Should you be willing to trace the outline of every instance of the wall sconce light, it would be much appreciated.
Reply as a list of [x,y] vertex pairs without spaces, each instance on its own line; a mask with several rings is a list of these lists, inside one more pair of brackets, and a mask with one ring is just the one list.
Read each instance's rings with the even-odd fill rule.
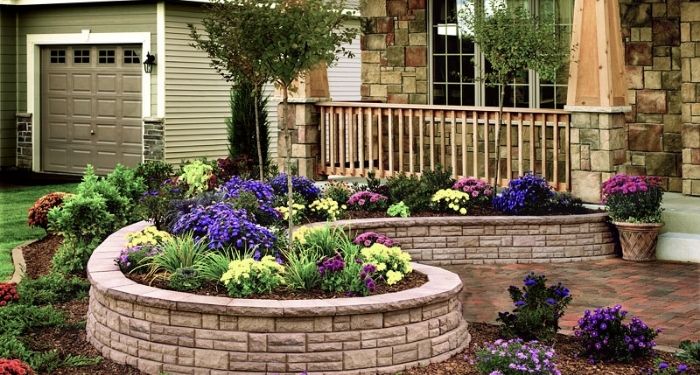
[[156,57],[155,55],[151,55],[150,52],[148,52],[145,59],[143,63],[144,67],[144,72],[147,73],[152,73],[153,69],[153,68],[156,64]]

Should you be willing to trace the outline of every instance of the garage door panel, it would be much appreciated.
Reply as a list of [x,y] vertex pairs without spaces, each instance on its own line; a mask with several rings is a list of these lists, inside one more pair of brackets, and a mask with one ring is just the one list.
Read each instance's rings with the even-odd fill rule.
[[[135,167],[142,159],[142,108],[141,97],[142,69],[141,64],[128,64],[123,58],[123,48],[139,49],[135,46],[126,47],[116,46],[81,46],[51,47],[65,50],[66,59],[50,59],[49,50],[42,51],[42,138],[42,168],[46,171],[73,173],[82,173],[87,164],[94,164],[98,173],[108,173],[119,163]],[[75,60],[75,49],[79,49],[81,56],[92,56],[95,60]],[[115,56],[103,56],[105,62],[100,61],[99,50],[115,51]]]
[[68,88],[68,73],[55,73],[49,75],[47,82],[48,87],[47,88],[49,93],[65,93]]
[[117,80],[117,75],[113,74],[99,74],[99,72],[96,76],[97,82],[97,93],[102,94],[107,93],[112,94],[116,94],[118,85]]
[[72,88],[73,94],[92,94],[92,83],[93,79],[91,74],[81,74],[77,73],[72,75]]
[[89,98],[72,98],[72,114],[74,117],[79,116],[92,117],[92,100]]

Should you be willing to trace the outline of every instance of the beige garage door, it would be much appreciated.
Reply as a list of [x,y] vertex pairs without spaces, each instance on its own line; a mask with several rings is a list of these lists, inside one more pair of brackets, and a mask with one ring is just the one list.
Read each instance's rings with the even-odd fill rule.
[[100,174],[107,173],[119,163],[129,166],[136,166],[142,160],[142,125],[141,80],[142,70],[140,46],[81,46],[53,46],[42,49],[41,104],[41,150],[42,170],[47,172],[82,173],[87,164],[92,164]]

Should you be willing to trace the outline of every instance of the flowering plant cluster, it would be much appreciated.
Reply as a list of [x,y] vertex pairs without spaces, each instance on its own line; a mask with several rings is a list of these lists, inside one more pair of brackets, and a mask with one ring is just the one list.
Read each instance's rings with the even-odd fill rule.
[[555,193],[544,178],[528,173],[522,177],[510,181],[509,185],[501,193],[497,194],[493,201],[493,207],[504,213],[513,215],[534,214],[541,213]]
[[462,215],[466,215],[469,202],[469,194],[461,191],[450,189],[441,189],[434,194],[431,199],[431,202],[434,208],[442,212],[457,212]]
[[48,229],[48,213],[52,208],[61,206],[65,198],[71,194],[60,192],[53,192],[40,197],[29,210],[28,217],[28,225],[32,227],[40,227],[44,229]]
[[168,232],[159,230],[154,226],[149,226],[140,231],[127,234],[127,241],[128,239],[127,247],[133,247],[143,245],[148,245],[155,246],[167,239],[171,238],[171,236]]
[[676,367],[671,366],[667,362],[656,359],[655,364],[656,368],[649,371],[648,374],[651,375],[670,375],[683,374],[688,373],[690,369],[688,365],[683,363],[678,364]]
[[[302,176],[292,176],[292,191],[299,194],[308,202],[313,202],[320,194],[320,188],[316,186],[312,180]],[[271,179],[270,183],[275,193],[280,196],[286,196],[288,188],[287,185],[287,176],[284,172]]]
[[275,241],[275,237],[271,230],[256,223],[245,210],[235,210],[227,203],[220,202],[209,206],[198,206],[188,213],[180,217],[173,227],[173,234],[192,232],[197,240],[205,238],[210,249],[221,249],[231,246],[239,250],[259,248],[271,249]]
[[495,375],[512,375],[529,374],[552,375],[559,375],[562,373],[558,369],[555,362],[555,352],[553,348],[542,344],[535,341],[525,342],[521,339],[514,339],[506,341],[500,339],[490,343],[486,343],[485,347],[480,349],[476,353],[476,366],[479,371],[484,374]]
[[195,160],[185,165],[182,169],[182,173],[179,177],[179,181],[187,186],[186,194],[191,197],[213,188],[214,182],[216,177],[213,173],[214,167],[207,162],[200,160]]
[[451,188],[468,194],[470,198],[470,203],[473,205],[490,203],[493,193],[493,187],[486,182],[480,179],[472,177],[464,177],[457,180]]
[[371,231],[362,233],[355,237],[353,241],[354,244],[364,247],[370,247],[376,243],[382,244],[387,247],[393,247],[398,245],[395,241],[387,236],[374,232]]
[[362,257],[366,263],[370,263],[376,266],[376,271],[380,277],[384,279],[388,285],[392,285],[402,280],[408,274],[412,272],[411,257],[408,253],[403,251],[398,247],[389,247],[379,243],[375,243],[369,247],[363,248],[361,252]]
[[354,294],[366,295],[375,291],[378,282],[375,280],[376,266],[370,263],[363,263],[361,259],[357,258],[353,260],[355,254],[345,254],[337,253],[332,257],[323,257],[317,264],[317,268],[318,272],[321,277],[321,289],[332,292],[344,292]]
[[222,276],[220,280],[226,287],[229,295],[238,298],[245,297],[254,294],[269,293],[283,282],[284,267],[278,263],[274,257],[268,255],[263,257],[258,261],[251,258],[246,258],[230,262],[227,270]]
[[410,208],[402,201],[400,201],[400,202],[392,204],[387,210],[387,215],[391,216],[392,217],[400,217],[405,218],[410,216]]
[[12,302],[15,302],[19,300],[19,295],[17,291],[17,287],[16,283],[0,283],[0,307],[4,306]]
[[502,329],[505,335],[511,337],[518,337],[528,340],[534,339],[539,340],[551,340],[559,330],[559,320],[564,314],[566,308],[572,298],[569,290],[560,283],[547,287],[545,275],[537,275],[530,273],[524,278],[522,289],[515,286],[509,286],[508,291],[516,308],[511,312],[500,312],[497,320],[503,324]]
[[603,202],[608,208],[609,215],[613,221],[623,222],[644,223],[657,223],[661,222],[661,214],[662,210],[661,206],[663,191],[660,185],[660,178],[649,176],[632,176],[620,174],[612,177],[603,183],[602,189],[603,197]]
[[580,339],[583,346],[583,354],[587,355],[592,359],[615,361],[626,361],[650,355],[653,348],[656,344],[654,340],[660,331],[652,329],[637,317],[633,317],[628,325],[623,322],[627,315],[627,311],[623,310],[621,304],[613,307],[598,308],[593,311],[587,310],[579,320],[574,332],[576,337]]
[[[293,223],[297,224],[301,223],[301,222],[304,217],[305,205],[297,203],[292,203],[292,219]],[[289,216],[289,208],[286,206],[279,206],[274,209],[279,213],[283,220],[288,220]]]
[[171,202],[179,200],[184,197],[184,190],[180,185],[177,176],[163,180],[158,187],[145,191],[140,198],[140,204],[145,209],[147,218],[153,220],[157,228],[165,228],[171,208]]
[[274,201],[275,197],[275,193],[272,187],[267,183],[256,180],[245,180],[237,176],[234,176],[224,184],[222,188],[225,194],[225,198],[235,198],[242,192],[249,192],[254,194],[260,203],[271,205]]
[[383,211],[386,207],[388,200],[386,196],[376,193],[369,191],[359,191],[350,196],[347,202],[347,206],[352,209],[356,210],[377,211]]
[[152,257],[161,252],[161,248],[157,246],[149,244],[144,244],[140,245],[135,245],[126,247],[121,251],[119,256],[115,261],[123,273],[128,273],[137,270],[137,267],[142,264],[145,259],[149,257]]
[[30,366],[20,360],[16,359],[8,359],[0,358],[0,374],[5,375],[33,375],[34,373]]
[[313,201],[308,207],[311,214],[323,220],[331,221],[335,221],[342,213],[343,209],[348,208],[344,205],[339,205],[338,202],[330,198],[320,198]]

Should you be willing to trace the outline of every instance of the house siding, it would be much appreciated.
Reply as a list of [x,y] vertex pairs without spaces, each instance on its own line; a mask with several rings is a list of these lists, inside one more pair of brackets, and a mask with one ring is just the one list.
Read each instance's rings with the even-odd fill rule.
[[16,128],[15,124],[16,104],[16,59],[15,50],[16,46],[15,29],[15,14],[14,10],[8,7],[0,7],[0,49],[0,168],[5,168],[15,166],[16,140]]
[[230,116],[229,95],[231,84],[226,82],[210,65],[210,60],[205,53],[192,47],[188,23],[201,26],[201,21],[204,15],[201,5],[165,3],[165,38],[166,42],[165,71],[166,78],[165,89],[166,96],[165,143],[165,160],[175,164],[188,159],[203,157],[212,158],[225,157],[228,153],[225,119]]

